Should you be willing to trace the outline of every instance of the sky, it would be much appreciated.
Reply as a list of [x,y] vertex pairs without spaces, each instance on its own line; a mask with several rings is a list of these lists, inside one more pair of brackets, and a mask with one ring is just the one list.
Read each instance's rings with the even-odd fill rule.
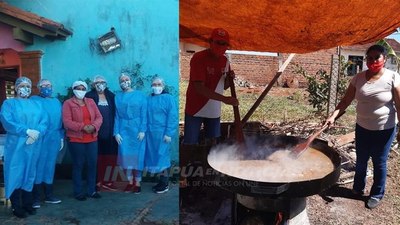
[[393,33],[394,34],[388,36],[387,38],[392,38],[398,41],[399,43],[400,41],[400,32],[397,32]]

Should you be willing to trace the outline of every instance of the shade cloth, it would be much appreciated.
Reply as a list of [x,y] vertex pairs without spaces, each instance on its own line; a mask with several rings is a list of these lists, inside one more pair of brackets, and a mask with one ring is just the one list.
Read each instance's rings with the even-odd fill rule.
[[210,0],[180,0],[180,41],[191,43],[206,47],[208,46],[207,40],[213,28],[222,27],[230,33],[231,41],[231,49],[240,50],[277,52],[288,53],[305,53],[340,46],[371,43],[392,34],[400,25],[400,1],[386,0],[354,0],[350,1],[340,0],[321,1],[309,0],[261,0],[257,1],[229,0],[220,1]]

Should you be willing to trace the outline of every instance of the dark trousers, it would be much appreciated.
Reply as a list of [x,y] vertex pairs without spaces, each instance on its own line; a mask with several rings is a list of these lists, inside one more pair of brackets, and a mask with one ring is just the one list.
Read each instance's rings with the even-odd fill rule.
[[30,192],[20,189],[15,189],[12,194],[11,193],[10,199],[12,206],[13,209],[24,208],[31,208],[33,203],[33,201],[32,192]]
[[41,194],[41,190],[44,189],[45,199],[49,199],[49,198],[53,197],[53,184],[49,184],[42,182],[44,183],[39,184],[35,184],[32,191],[33,199],[34,202],[40,202],[41,200],[40,198]]
[[368,130],[363,128],[357,124],[355,133],[356,141],[356,166],[354,180],[353,189],[360,192],[364,190],[366,183],[366,175],[369,157],[372,157],[373,169],[373,184],[370,193],[370,197],[374,197],[380,199],[384,196],[387,171],[387,160],[391,145],[396,133],[396,127],[386,130],[374,131]]
[[82,191],[83,187],[82,182],[82,174],[84,166],[86,165],[87,173],[86,172],[87,188],[87,194],[92,195],[96,190],[96,178],[97,158],[98,144],[96,140],[95,142],[85,143],[81,143],[71,142],[69,143],[70,151],[73,163],[72,179],[73,181],[73,191],[75,197],[80,196],[84,194]]
[[169,178],[168,169],[166,169],[159,173],[160,177],[159,178],[159,183],[160,183],[164,185],[168,185],[169,182]]
[[97,182],[102,183],[108,183],[113,182],[112,177],[115,172],[116,167],[117,157],[118,148],[116,147],[118,146],[116,142],[113,137],[111,137],[107,139],[103,139],[99,138],[98,141],[98,148],[97,171]]

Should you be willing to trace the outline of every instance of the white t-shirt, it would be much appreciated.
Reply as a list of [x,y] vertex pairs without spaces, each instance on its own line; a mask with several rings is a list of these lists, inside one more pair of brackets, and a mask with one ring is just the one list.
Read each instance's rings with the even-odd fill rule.
[[356,110],[357,114],[357,124],[366,129],[371,130],[383,130],[393,128],[396,124],[397,120],[392,89],[400,85],[400,75],[396,72],[386,69],[383,74],[377,81],[367,82],[366,77],[366,72],[364,71],[358,74],[352,78],[351,83],[356,89],[355,98],[357,102]]
[[[219,118],[221,115],[221,101],[214,100],[210,98],[207,102],[194,116],[198,117],[211,118]],[[229,61],[227,58],[223,74],[219,80],[217,85],[214,91],[217,93],[222,95],[224,91],[224,87],[226,76],[227,71],[228,73],[230,66]]]

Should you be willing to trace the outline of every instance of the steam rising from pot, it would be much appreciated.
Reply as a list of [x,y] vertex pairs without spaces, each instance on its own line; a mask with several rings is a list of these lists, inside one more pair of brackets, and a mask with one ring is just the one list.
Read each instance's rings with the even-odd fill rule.
[[243,146],[232,144],[220,144],[211,149],[208,159],[209,164],[216,170],[227,175],[247,180],[275,183],[303,181],[322,178],[334,170],[334,166],[331,160],[323,152],[311,148],[306,151],[298,158],[294,158],[289,155],[292,145],[288,143],[283,143],[279,138],[267,138],[247,137],[245,150]]

